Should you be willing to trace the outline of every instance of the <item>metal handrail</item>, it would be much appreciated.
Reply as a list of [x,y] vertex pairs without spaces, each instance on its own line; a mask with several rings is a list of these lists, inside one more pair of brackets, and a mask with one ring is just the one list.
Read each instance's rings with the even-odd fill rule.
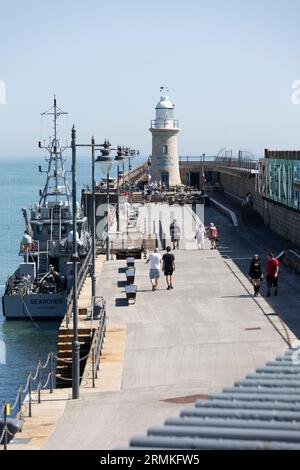
[[[38,393],[37,403],[41,403],[41,390],[46,389],[49,384],[50,393],[53,393],[55,372],[54,367],[54,359],[56,356],[52,352],[48,354],[45,364],[39,361],[35,372],[30,371],[27,376],[25,388],[23,389],[22,385],[18,386],[18,391],[13,405],[10,405],[9,401],[5,400],[2,407],[0,409],[0,419],[4,419],[4,428],[1,436],[0,437],[0,444],[4,437],[4,450],[7,450],[8,436],[10,433],[7,426],[7,418],[12,411],[17,410],[15,416],[22,420],[22,409],[25,400],[28,401],[28,416],[32,417],[32,407],[33,399],[32,392],[34,383]],[[49,370],[47,376],[46,382],[43,385],[42,378],[42,370],[47,368],[47,365]]]
[[93,367],[94,371],[93,382],[94,384],[94,379],[97,379],[97,374],[100,368],[100,355],[101,357],[103,347],[104,339],[106,332],[106,302],[104,301],[103,307],[103,311],[99,321],[99,325],[95,342],[95,345],[93,349]]
[[[90,268],[90,264],[92,255],[92,248],[90,248],[88,253],[82,264],[78,273],[77,281],[77,285],[78,293],[80,293],[82,287]],[[72,318],[73,298],[73,286],[68,294],[67,300],[66,321],[66,326],[68,329],[69,325],[69,319]]]
[[237,158],[227,157],[217,157],[215,160],[215,165],[217,166],[224,167],[228,167],[234,169],[241,169],[250,171],[253,170],[257,170],[259,162],[256,160],[250,158],[248,159]]
[[[27,411],[28,409],[28,417],[32,417],[32,406],[33,402],[41,403],[42,401],[41,391],[48,388],[52,394],[53,393],[54,387],[54,380],[56,376],[54,365],[54,360],[59,358],[52,352],[48,354],[48,355],[44,365],[40,360],[33,374],[32,370],[28,373],[25,388],[20,385],[14,402],[11,407],[9,401],[6,400],[0,408],[0,419],[3,419],[4,423],[2,434],[0,437],[0,444],[3,439],[3,449],[7,451],[8,439],[9,434],[13,437],[8,428],[7,418],[11,411],[17,410],[15,416],[22,420],[22,410],[25,402],[28,402]],[[103,306],[96,335],[94,339],[94,344],[92,350],[92,387],[95,388],[95,380],[98,376],[98,372],[100,368],[100,363],[106,330],[106,303],[102,296]],[[43,383],[42,376],[42,370],[46,369],[48,366],[48,372],[45,383]],[[32,392],[34,388],[37,390],[37,401],[33,396]],[[82,361],[87,359],[90,354],[90,351],[86,356],[80,359]],[[73,380],[69,378],[65,380]]]

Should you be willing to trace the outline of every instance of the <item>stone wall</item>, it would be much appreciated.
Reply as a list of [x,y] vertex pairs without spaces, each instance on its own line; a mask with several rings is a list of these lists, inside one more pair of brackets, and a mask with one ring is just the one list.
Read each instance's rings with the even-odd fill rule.
[[269,226],[271,230],[277,233],[284,238],[291,241],[296,245],[300,247],[300,213],[277,204],[269,201],[263,200],[263,208],[262,212],[260,212],[264,220],[265,224]]
[[[180,185],[181,183],[179,168],[178,154],[177,139],[177,135],[180,129],[165,129],[167,128],[159,129],[151,128],[152,138],[152,155],[151,164],[152,180],[157,182],[161,181],[161,176],[162,172],[167,172],[169,175],[169,185],[172,186]],[[168,154],[163,155],[163,146],[167,146]]]
[[261,195],[256,190],[256,181],[254,176],[239,174],[225,174],[220,171],[220,176],[221,184],[224,190],[232,193],[240,197],[244,197],[248,192],[252,192],[254,205],[253,208],[260,214],[264,221],[264,222],[271,230],[300,247],[300,216],[299,212],[294,211],[286,207],[270,201],[263,199]]

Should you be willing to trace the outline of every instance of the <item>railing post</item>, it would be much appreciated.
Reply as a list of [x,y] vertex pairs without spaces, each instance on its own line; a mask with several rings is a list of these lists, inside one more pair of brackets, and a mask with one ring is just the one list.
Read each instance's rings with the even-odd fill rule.
[[54,379],[53,381],[54,376],[53,371],[53,354],[51,351],[50,356],[50,394],[54,393],[53,392],[54,384]]
[[7,402],[5,402],[4,413],[4,450],[7,450],[7,442],[8,438],[7,429]]
[[29,375],[28,392],[29,396],[29,400],[28,411],[29,417],[32,417],[32,375],[30,371]]
[[22,387],[20,384],[19,389],[19,396],[18,400],[19,414],[20,419],[21,419],[21,415],[22,403]]
[[111,260],[113,260],[113,239],[111,242]]
[[93,346],[92,353],[92,387],[95,388],[95,350]]
[[98,377],[99,363],[96,358],[98,350],[98,347],[96,347],[95,360],[95,379],[99,378]]
[[42,383],[41,376],[42,374],[41,363],[39,360],[38,367],[38,402],[40,405],[41,401],[41,387]]

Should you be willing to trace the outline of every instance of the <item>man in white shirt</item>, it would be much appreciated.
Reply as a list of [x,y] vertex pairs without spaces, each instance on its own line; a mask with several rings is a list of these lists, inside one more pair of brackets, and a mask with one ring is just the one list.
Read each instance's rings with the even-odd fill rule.
[[125,215],[128,215],[129,211],[130,213],[131,208],[131,204],[127,201],[125,201],[123,206],[123,210]]
[[28,250],[30,251],[33,247],[33,240],[31,236],[29,234],[27,230],[25,230],[21,240],[20,245],[19,254],[22,254]]
[[146,263],[147,265],[150,261],[150,270],[149,275],[152,287],[152,291],[153,291],[157,290],[159,277],[160,277],[160,272],[161,268],[162,258],[159,252],[158,248],[155,248],[153,252],[150,256]]

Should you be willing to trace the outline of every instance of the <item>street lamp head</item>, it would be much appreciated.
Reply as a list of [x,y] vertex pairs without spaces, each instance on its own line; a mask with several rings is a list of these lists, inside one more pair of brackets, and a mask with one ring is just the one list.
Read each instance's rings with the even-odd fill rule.
[[104,175],[108,173],[109,173],[110,170],[112,165],[112,158],[108,155],[110,154],[103,155],[104,150],[101,150],[102,155],[100,155],[96,158],[96,162],[101,164],[101,170]]
[[117,149],[117,155],[115,156],[115,160],[118,161],[120,161],[124,159],[123,152],[121,146],[118,146]]
[[111,148],[111,142],[110,144],[109,140],[105,139],[104,144],[103,145],[104,149],[109,149],[110,146]]

